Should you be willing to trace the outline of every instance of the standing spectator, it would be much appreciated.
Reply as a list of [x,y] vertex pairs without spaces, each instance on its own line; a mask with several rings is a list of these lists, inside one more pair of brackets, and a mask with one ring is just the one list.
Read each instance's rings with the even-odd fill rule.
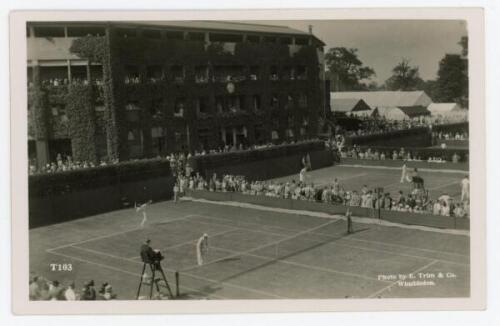
[[96,292],[94,286],[94,281],[92,280],[86,283],[85,283],[84,287],[82,290],[82,295],[81,300],[87,301],[91,301],[96,300]]
[[34,276],[29,286],[29,299],[32,300],[40,300],[41,296],[41,291],[39,281],[40,283],[40,280],[38,276]]
[[54,301],[58,300],[62,300],[62,298],[63,288],[62,288],[57,280],[54,280],[49,286],[49,290],[48,294],[49,296],[49,300]]
[[461,201],[464,202],[464,200],[469,200],[470,197],[469,192],[470,182],[468,176],[466,176],[462,179],[461,184]]
[[177,181],[176,181],[173,188],[174,196],[174,203],[177,203],[178,202],[179,192],[179,186]]
[[68,286],[65,292],[64,291],[64,296],[65,300],[69,301],[73,301],[77,300],[77,296],[75,292],[75,286],[74,282],[71,282]]

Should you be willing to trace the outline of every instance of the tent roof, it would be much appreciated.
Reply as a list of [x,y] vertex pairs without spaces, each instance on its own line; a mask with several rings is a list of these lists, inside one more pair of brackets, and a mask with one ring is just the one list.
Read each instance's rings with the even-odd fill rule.
[[331,102],[331,107],[332,111],[337,112],[351,112],[361,101],[362,105],[361,108],[366,108],[366,110],[370,110],[370,107],[361,99],[347,98],[345,99],[332,99]]
[[424,115],[429,115],[430,113],[430,111],[426,108],[422,106],[411,106],[407,107],[398,107],[400,110],[404,112],[407,116],[411,118]]
[[443,113],[448,112],[459,109],[459,106],[455,103],[431,103],[428,108],[428,110],[432,112]]
[[433,102],[431,100],[424,91],[370,91],[364,92],[362,91],[356,92],[331,92],[331,99],[346,99],[350,98],[359,99],[363,99],[367,104],[373,108],[378,107],[406,107],[420,105],[426,106]]

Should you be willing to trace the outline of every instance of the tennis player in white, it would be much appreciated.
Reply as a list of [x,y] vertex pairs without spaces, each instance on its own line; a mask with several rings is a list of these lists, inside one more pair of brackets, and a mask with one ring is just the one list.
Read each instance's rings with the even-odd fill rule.
[[135,204],[135,208],[137,213],[142,212],[143,218],[140,225],[141,229],[145,224],[147,220],[147,214],[146,210],[148,206],[152,203],[152,200],[149,201],[139,206],[138,207],[136,202]]
[[204,232],[203,236],[198,239],[196,246],[196,248],[197,262],[199,266],[203,265],[205,259],[208,253],[208,235]]

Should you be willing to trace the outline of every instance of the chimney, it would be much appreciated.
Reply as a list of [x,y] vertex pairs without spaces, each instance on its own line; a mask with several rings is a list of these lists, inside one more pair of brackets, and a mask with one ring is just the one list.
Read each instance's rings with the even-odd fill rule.
[[312,35],[313,33],[313,26],[312,25],[308,25],[309,34]]

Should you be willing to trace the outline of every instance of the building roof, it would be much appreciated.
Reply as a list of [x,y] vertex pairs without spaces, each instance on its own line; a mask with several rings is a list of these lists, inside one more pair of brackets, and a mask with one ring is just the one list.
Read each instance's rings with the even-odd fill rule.
[[[40,25],[104,25],[109,24],[113,25],[136,26],[145,26],[163,28],[183,29],[216,31],[239,32],[250,32],[301,36],[309,36],[309,33],[301,30],[291,28],[287,26],[279,25],[258,24],[229,21],[205,21],[201,20],[197,21],[193,20],[194,21],[181,20],[183,21],[90,21],[46,22],[36,22],[33,24]],[[325,45],[325,43],[312,34],[312,37],[323,45]]]
[[226,21],[137,21],[135,22],[123,22],[125,23],[166,27],[183,28],[210,30],[238,31],[243,32],[255,32],[264,33],[281,34],[310,35],[306,32],[302,31],[285,26],[245,23]]
[[398,106],[398,110],[399,109],[407,115],[407,116],[411,118],[424,115],[430,115],[430,111],[425,107],[421,106],[414,106],[402,107]]
[[331,99],[346,99],[350,98],[359,99],[363,99],[371,108],[382,107],[394,107],[427,106],[433,102],[424,91],[369,91],[365,92],[359,91],[354,92],[331,92]]
[[[332,99],[331,102],[331,110],[334,112],[343,112],[345,113],[353,111],[356,107],[357,105],[362,111],[364,107],[366,111],[367,110],[370,110],[370,107],[361,99],[345,98],[347,99]],[[361,101],[361,105],[358,106],[358,105]]]
[[458,110],[460,109],[458,105],[455,103],[431,103],[427,109],[433,113],[445,113],[453,111]]

